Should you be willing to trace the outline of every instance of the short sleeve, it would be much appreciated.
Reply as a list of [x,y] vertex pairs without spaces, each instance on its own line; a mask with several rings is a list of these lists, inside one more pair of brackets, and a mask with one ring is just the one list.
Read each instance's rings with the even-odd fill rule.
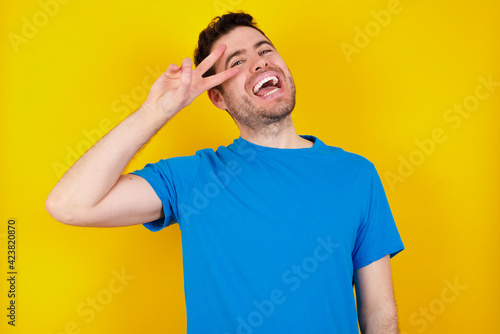
[[179,213],[178,208],[179,204],[185,201],[190,195],[199,164],[200,157],[196,155],[192,156],[178,157],[168,159],[164,159],[157,162],[148,164],[142,169],[129,173],[142,177],[148,182],[162,202],[164,215],[166,217],[153,221],[142,224],[148,229],[154,232],[159,231],[175,222],[179,222]]
[[403,250],[404,248],[399,232],[396,225],[380,178],[373,164],[368,181],[366,205],[358,230],[352,256],[354,271],[382,258],[389,254],[391,258]]

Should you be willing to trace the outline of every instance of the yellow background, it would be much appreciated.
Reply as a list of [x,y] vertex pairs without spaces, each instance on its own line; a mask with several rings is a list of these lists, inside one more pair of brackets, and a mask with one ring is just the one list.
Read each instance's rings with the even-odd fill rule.
[[[445,117],[454,104],[472,103],[481,78],[500,82],[499,53],[500,3],[496,1],[448,1],[401,0],[398,7],[390,0],[354,1],[252,1],[248,0],[166,1],[157,0],[92,2],[73,0],[63,4],[49,0],[4,2],[0,11],[1,75],[0,117],[1,163],[0,184],[2,271],[7,273],[7,219],[16,218],[18,244],[17,327],[6,326],[7,288],[5,277],[1,281],[2,333],[185,333],[180,233],[177,225],[153,234],[141,226],[111,229],[70,227],[51,219],[43,206],[47,195],[64,171],[87,147],[141,104],[153,80],[171,63],[192,55],[199,33],[213,17],[231,9],[242,9],[251,13],[282,54],[293,74],[297,85],[297,104],[293,117],[298,133],[316,135],[326,143],[365,156],[375,164],[382,179],[406,249],[392,260],[394,281],[401,333],[493,333],[498,331],[499,289],[498,247],[499,226],[499,125],[500,87],[479,88],[482,94],[490,93],[468,116],[451,121]],[[228,145],[239,133],[227,113],[212,106],[204,94],[172,120],[137,156],[125,171],[131,171],[162,158],[192,154],[200,148]],[[415,142],[432,138],[433,129],[440,129],[446,139],[423,155]],[[397,175],[402,159],[417,161],[397,182],[386,175]],[[372,13],[390,9],[397,11],[381,25]],[[90,301],[98,297],[105,302],[90,317]],[[113,272],[123,272],[130,277],[121,287]],[[348,44],[358,50],[346,57],[340,46]],[[454,292],[446,287],[456,281],[462,288]],[[371,34],[363,40],[358,31]]]

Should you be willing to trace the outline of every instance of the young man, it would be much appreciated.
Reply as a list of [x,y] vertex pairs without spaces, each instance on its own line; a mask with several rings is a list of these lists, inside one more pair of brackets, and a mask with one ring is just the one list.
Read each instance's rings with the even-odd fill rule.
[[[380,180],[372,163],[360,156],[326,144],[312,135],[297,135],[290,116],[295,104],[295,86],[291,73],[277,50],[248,14],[231,13],[215,19],[201,34],[195,56],[197,66],[193,71],[191,59],[184,59],[181,66],[171,65],[153,85],[145,103],[98,142],[69,169],[49,195],[46,206],[52,216],[63,223],[82,226],[124,226],[144,223],[153,232],[176,222],[180,225],[182,237],[188,333],[358,333],[358,322],[363,333],[398,333],[396,309],[392,285],[390,258],[404,249]],[[160,128],[205,90],[217,108],[226,109],[242,134],[226,147],[200,150],[191,156],[166,159],[129,174],[121,174],[131,158]],[[352,287],[356,287],[357,309]]]

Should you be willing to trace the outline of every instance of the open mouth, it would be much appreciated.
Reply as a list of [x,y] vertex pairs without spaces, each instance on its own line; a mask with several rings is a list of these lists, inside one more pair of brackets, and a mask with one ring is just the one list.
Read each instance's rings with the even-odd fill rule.
[[282,86],[282,85],[281,81],[279,77],[275,75],[270,75],[263,78],[255,84],[255,85],[252,89],[253,94],[260,97],[265,97],[270,95],[278,91]]

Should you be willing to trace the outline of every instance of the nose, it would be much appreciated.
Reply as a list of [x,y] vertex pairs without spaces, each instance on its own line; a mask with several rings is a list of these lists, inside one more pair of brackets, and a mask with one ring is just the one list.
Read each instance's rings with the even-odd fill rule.
[[267,61],[265,59],[259,58],[256,62],[254,66],[255,66],[254,72],[255,70],[256,72],[268,66]]

